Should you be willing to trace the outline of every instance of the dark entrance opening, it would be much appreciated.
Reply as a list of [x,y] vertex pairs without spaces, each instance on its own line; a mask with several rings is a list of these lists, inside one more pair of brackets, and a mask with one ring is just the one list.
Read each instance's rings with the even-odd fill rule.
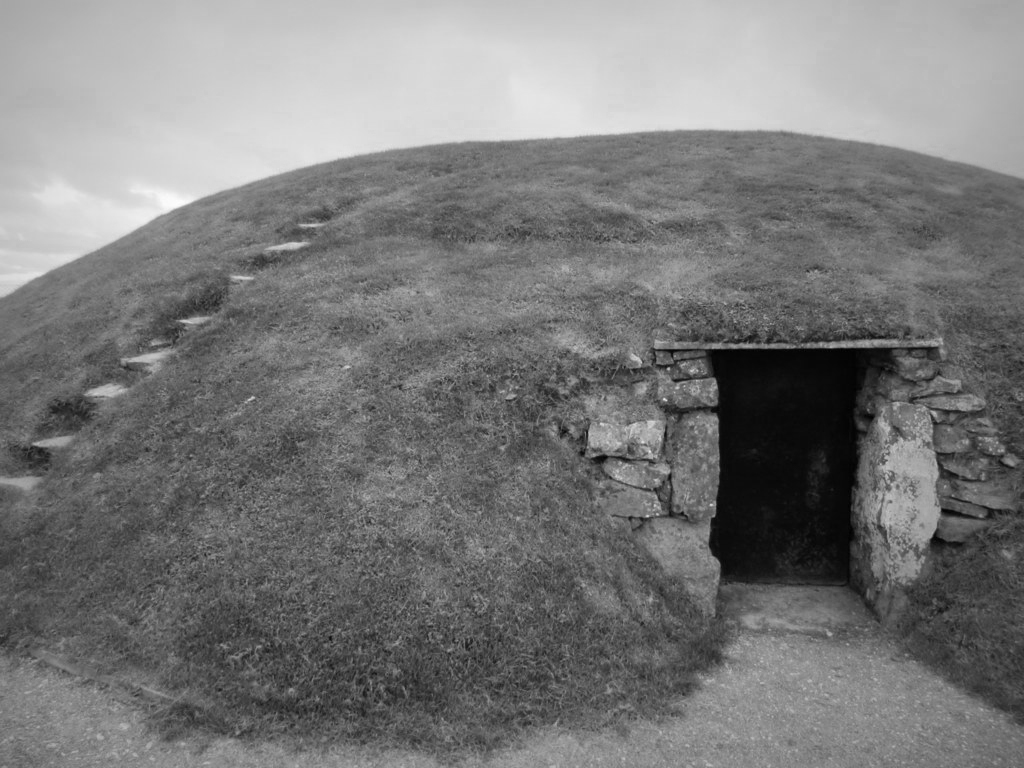
[[726,351],[713,354],[713,362],[720,389],[719,405],[721,469],[716,518],[712,521],[711,548],[722,564],[723,578],[738,581],[831,584],[846,584],[849,574],[851,495],[855,462],[855,430],[852,422],[856,381],[856,359],[853,350],[799,351]]

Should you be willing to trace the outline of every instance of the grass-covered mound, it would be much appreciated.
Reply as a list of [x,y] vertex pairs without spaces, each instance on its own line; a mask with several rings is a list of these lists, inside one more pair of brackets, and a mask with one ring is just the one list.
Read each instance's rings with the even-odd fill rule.
[[[300,170],[199,200],[0,299],[0,441],[0,473],[18,472],[34,459],[20,448],[33,439],[75,431],[73,449],[51,460],[42,489],[32,497],[0,496],[0,635],[11,644],[34,641],[145,676],[197,702],[228,731],[294,730],[433,744],[484,743],[532,722],[598,722],[617,713],[660,711],[716,653],[722,638],[636,548],[590,510],[586,464],[578,454],[583,399],[629,350],[643,352],[657,326],[702,339],[787,340],[945,335],[954,356],[986,391],[1013,448],[1021,453],[1020,339],[1024,337],[1024,181],[897,150],[781,134],[665,133],[583,139],[446,146],[382,153]],[[117,358],[140,351],[151,337],[175,332],[174,319],[195,312],[214,313],[211,323],[180,338],[169,366],[149,377],[119,369]],[[80,394],[107,380],[131,384],[129,393],[96,410]],[[310,235],[313,246],[292,254],[266,255],[265,246]],[[253,284],[228,289],[228,274],[256,274]],[[296,225],[312,219],[327,223],[315,232]]]
[[909,647],[920,657],[961,685],[984,696],[995,704],[1012,713],[1018,722],[1024,723],[1024,517],[1007,515],[958,551],[945,550],[936,559],[934,570],[919,582],[911,594],[912,610],[904,627]]

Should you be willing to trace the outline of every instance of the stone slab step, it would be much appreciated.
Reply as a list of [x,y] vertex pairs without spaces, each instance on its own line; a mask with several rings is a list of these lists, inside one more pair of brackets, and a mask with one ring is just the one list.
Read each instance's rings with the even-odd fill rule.
[[276,253],[297,251],[306,248],[311,244],[307,241],[293,241],[265,248],[264,253]]
[[108,383],[88,390],[84,393],[84,397],[95,403],[99,403],[119,396],[128,391],[128,388],[123,385],[116,383]]
[[212,319],[212,316],[194,316],[192,317],[178,319],[176,322],[186,328],[190,328],[197,327],[206,323]]
[[230,275],[229,279],[232,284],[241,285],[251,282],[255,279],[253,276],[241,275]]
[[41,482],[43,478],[39,476],[22,476],[20,477],[0,477],[0,486],[11,487],[24,491],[31,491]]
[[167,348],[154,352],[144,354],[129,358],[120,358],[120,365],[130,370],[139,371],[150,373],[159,369],[162,365],[172,354],[172,350]]
[[299,229],[307,229],[314,230],[326,226],[326,222],[303,222],[298,224]]
[[44,439],[32,442],[31,447],[47,451],[53,451],[67,448],[74,439],[74,435],[63,435]]
[[166,338],[159,337],[151,339],[147,343],[147,347],[157,349],[173,346],[173,340]]

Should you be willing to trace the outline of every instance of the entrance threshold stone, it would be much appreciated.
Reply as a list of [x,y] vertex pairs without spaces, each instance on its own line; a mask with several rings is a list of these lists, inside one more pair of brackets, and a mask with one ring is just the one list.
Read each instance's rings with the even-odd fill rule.
[[735,582],[723,582],[718,590],[723,615],[747,630],[763,632],[781,632],[832,637],[837,631],[859,629],[878,625],[858,595],[850,588],[843,586],[817,586],[758,584]]

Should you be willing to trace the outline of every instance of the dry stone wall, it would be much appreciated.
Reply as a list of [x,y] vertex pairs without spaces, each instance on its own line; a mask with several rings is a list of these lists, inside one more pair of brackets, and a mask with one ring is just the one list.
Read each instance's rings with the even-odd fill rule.
[[851,583],[884,620],[897,615],[902,607],[906,588],[920,575],[934,540],[958,544],[989,525],[995,512],[1016,510],[1013,471],[1021,461],[1007,451],[993,422],[985,415],[986,403],[982,396],[964,391],[961,371],[946,362],[941,348],[931,350],[896,348],[862,355],[855,419],[859,433],[858,464],[852,515],[854,536],[851,546]]
[[[994,512],[1017,509],[1011,474],[1021,461],[1008,452],[991,420],[985,416],[985,399],[964,390],[961,372],[946,362],[943,349],[891,348],[859,351],[859,385],[853,417],[858,431],[858,466],[852,502],[851,584],[884,620],[899,613],[907,587],[921,574],[934,541],[959,543],[988,525]],[[639,542],[705,613],[714,614],[721,567],[709,548],[711,520],[715,516],[720,472],[718,386],[708,350],[690,349],[687,343],[657,342],[645,361],[633,353],[626,360],[627,375],[584,401],[590,419],[584,456],[598,464],[602,473],[593,490],[596,508]]]
[[628,530],[705,613],[714,614],[721,565],[709,549],[710,522],[715,513],[719,476],[719,444],[717,407],[718,390],[708,353],[700,351],[657,351],[654,370],[634,355],[631,365],[634,372],[625,386],[593,398],[587,405],[591,418],[584,455],[599,463],[604,477],[594,490],[598,512],[622,521],[624,530]]

